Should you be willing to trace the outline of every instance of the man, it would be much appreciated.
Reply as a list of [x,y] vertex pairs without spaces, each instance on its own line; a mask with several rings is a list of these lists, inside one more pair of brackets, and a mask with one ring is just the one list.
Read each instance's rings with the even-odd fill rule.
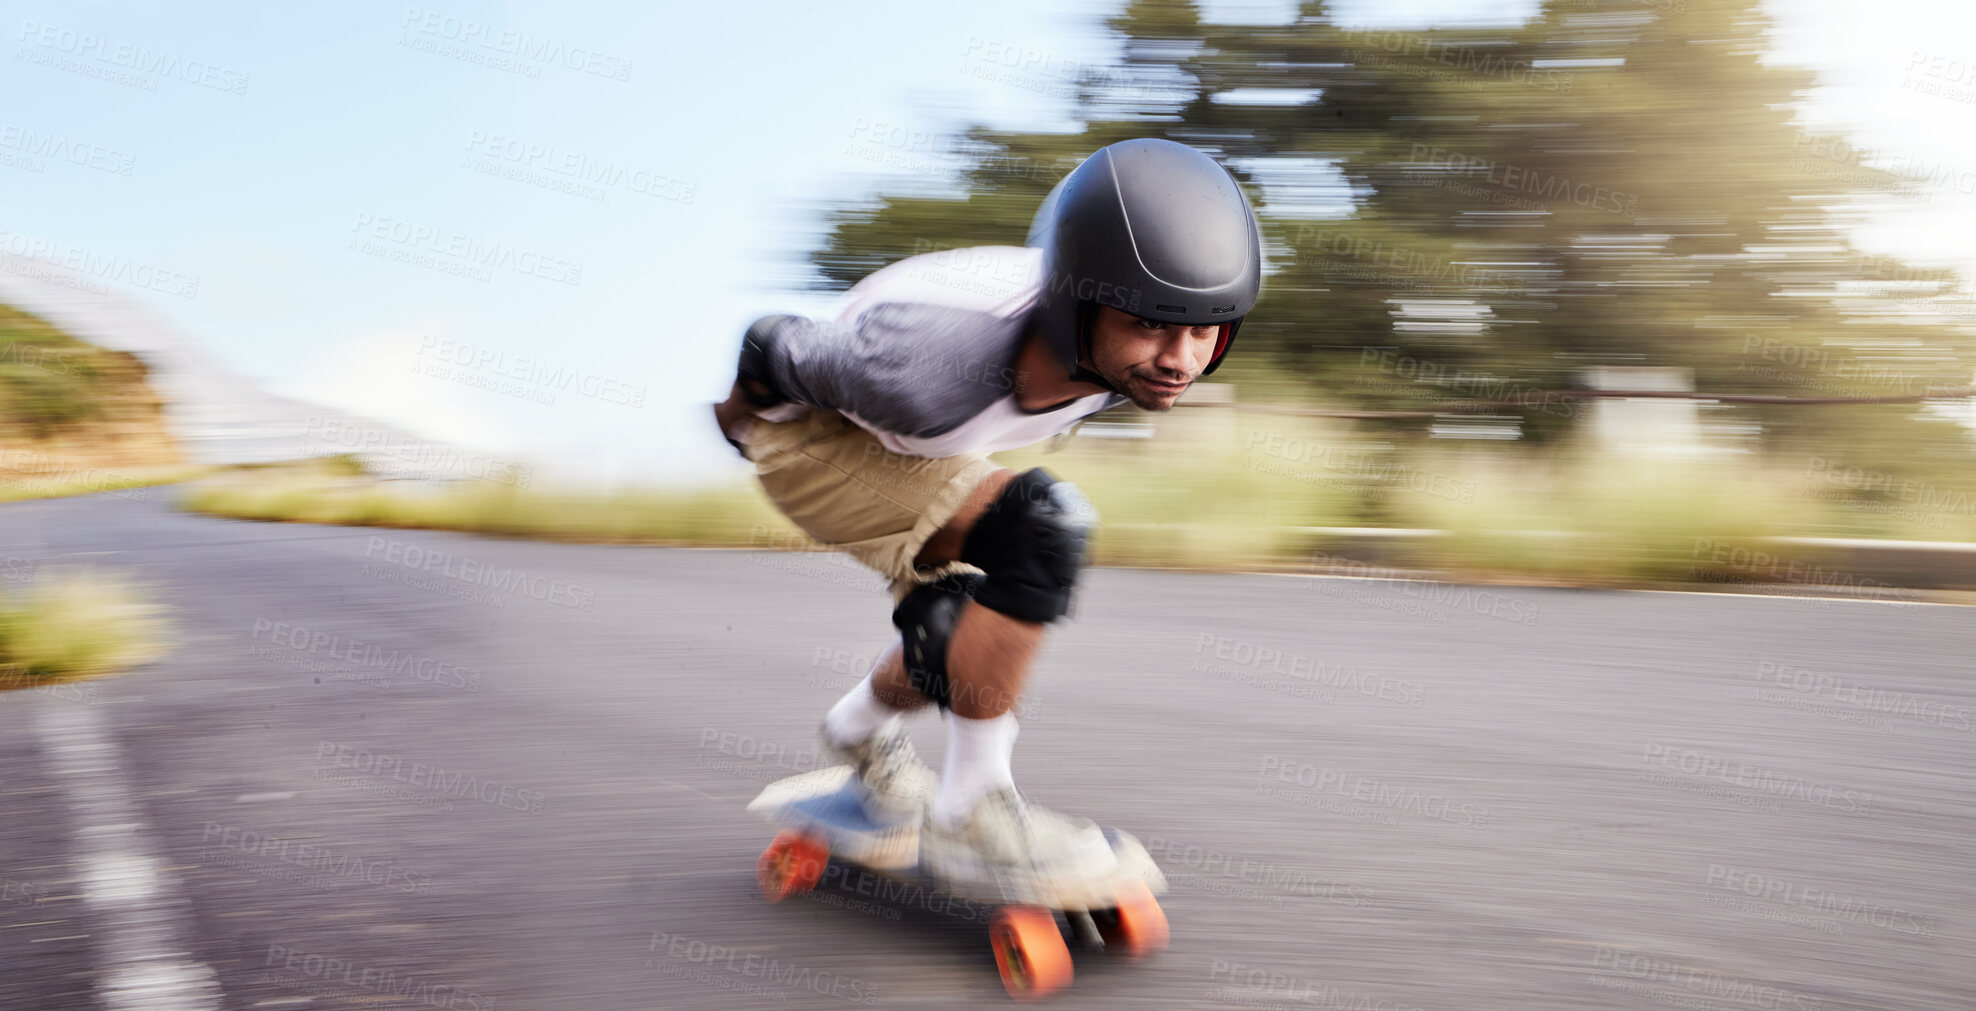
[[[852,288],[836,322],[767,316],[747,330],[733,392],[714,412],[725,435],[752,462],[770,499],[803,530],[892,578],[900,640],[828,714],[822,730],[826,752],[856,767],[868,810],[882,822],[919,818],[919,860],[931,873],[952,879],[1027,880],[1055,890],[1107,874],[1113,852],[1096,826],[1030,804],[1015,790],[1010,765],[1018,725],[1012,712],[1047,624],[1067,614],[1095,513],[1074,487],[1037,468],[1018,475],[987,460],[986,453],[1032,444],[1126,401],[1149,411],[1168,411],[1193,381],[1217,368],[1261,287],[1260,233],[1252,211],[1232,176],[1206,155],[1174,142],[1140,138],[1103,147],[1060,182],[1037,213],[1027,248],[990,247],[913,257],[876,272]],[[910,785],[924,780],[899,717],[931,702],[946,710],[949,740],[945,765],[930,806]]]

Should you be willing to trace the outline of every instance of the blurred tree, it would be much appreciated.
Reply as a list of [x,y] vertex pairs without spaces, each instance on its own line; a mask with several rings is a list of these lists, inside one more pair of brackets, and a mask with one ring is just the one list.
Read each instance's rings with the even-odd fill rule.
[[[1808,136],[1792,123],[1794,104],[1814,82],[1810,72],[1763,63],[1768,25],[1759,0],[1551,0],[1534,20],[1514,29],[1413,32],[1340,29],[1314,0],[1287,26],[1207,25],[1185,0],[1135,0],[1107,24],[1123,39],[1119,66],[1084,73],[1076,104],[1086,127],[1075,135],[969,130],[962,148],[971,160],[961,197],[907,195],[837,210],[827,244],[813,255],[828,287],[843,288],[882,264],[929,249],[1022,241],[1036,206],[1060,176],[1096,147],[1132,136],[1165,136],[1216,153],[1244,180],[1263,217],[1273,272],[1224,376],[1264,395],[1370,408],[1417,408],[1453,400],[1531,399],[1535,391],[1575,386],[1587,366],[1685,366],[1701,391],[1814,396],[1890,396],[1966,387],[1976,364],[1968,329],[1928,321],[1954,277],[1858,254],[1847,236],[1864,214],[1912,192],[1913,181],[1868,165],[1837,138]],[[1760,412],[1770,434],[1829,435],[1866,423],[1901,426],[1920,409],[1828,407]],[[1524,409],[1533,436],[1555,430],[1564,411]]]

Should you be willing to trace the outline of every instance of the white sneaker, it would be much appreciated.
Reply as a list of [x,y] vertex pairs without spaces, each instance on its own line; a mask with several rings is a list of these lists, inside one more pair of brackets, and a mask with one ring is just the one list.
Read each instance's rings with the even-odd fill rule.
[[1027,801],[1010,786],[984,796],[960,826],[942,828],[932,817],[930,808],[920,834],[920,865],[925,871],[960,891],[1064,909],[1103,905],[1116,893],[1122,868],[1108,835],[1090,820],[1068,817]]
[[916,752],[900,722],[891,720],[862,742],[848,746],[837,745],[826,728],[820,730],[823,754],[838,764],[854,766],[853,781],[858,785],[867,816],[880,825],[917,821],[928,804],[935,777],[931,770],[917,759]]

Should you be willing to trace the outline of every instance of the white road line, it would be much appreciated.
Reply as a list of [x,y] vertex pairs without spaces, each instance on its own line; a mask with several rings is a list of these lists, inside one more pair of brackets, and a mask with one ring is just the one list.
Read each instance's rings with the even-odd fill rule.
[[221,992],[214,971],[189,955],[178,920],[184,904],[175,894],[164,863],[145,840],[156,837],[145,830],[140,810],[125,785],[118,744],[102,725],[99,711],[94,706],[42,705],[36,725],[53,772],[61,781],[77,826],[76,859],[79,866],[83,901],[100,924],[95,938],[101,972],[96,983],[105,1005],[113,1011],[212,1011],[219,1009]]

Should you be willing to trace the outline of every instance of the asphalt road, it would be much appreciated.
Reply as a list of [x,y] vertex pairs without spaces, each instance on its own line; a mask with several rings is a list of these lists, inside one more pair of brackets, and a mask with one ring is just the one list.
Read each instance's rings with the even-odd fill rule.
[[[769,906],[755,892],[752,863],[771,833],[741,808],[763,783],[810,767],[815,724],[887,638],[886,603],[875,579],[837,556],[538,544],[438,533],[242,523],[174,514],[158,494],[0,506],[0,556],[16,575],[84,564],[135,571],[171,605],[181,642],[164,662],[94,686],[0,694],[0,1008],[943,1008],[1002,1003],[981,909],[839,873],[812,898]],[[1126,828],[1149,842],[1170,876],[1171,950],[1136,966],[1083,955],[1064,1007],[1581,1008],[1968,1008],[1976,1005],[1975,610],[1939,605],[1097,570],[1041,660],[1017,752],[1017,781],[1040,802]],[[920,718],[921,754],[938,762],[938,725]]]

